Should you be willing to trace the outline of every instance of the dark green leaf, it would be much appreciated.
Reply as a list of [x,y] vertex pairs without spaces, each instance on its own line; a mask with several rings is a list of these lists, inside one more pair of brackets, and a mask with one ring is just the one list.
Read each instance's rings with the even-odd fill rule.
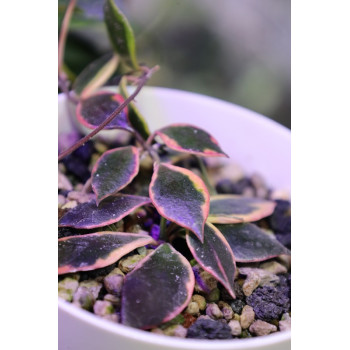
[[257,226],[248,222],[247,224],[239,224],[215,225],[225,238],[232,249],[237,262],[253,262],[266,260],[284,254],[290,255],[290,251],[286,248],[273,237],[266,233]]
[[276,205],[276,202],[255,198],[250,198],[237,195],[219,195],[215,196],[212,196],[210,200],[210,211],[208,221],[215,223],[221,223],[223,224],[249,222],[256,221],[272,214]]
[[191,266],[188,261],[169,244],[163,244],[152,253],[145,258],[126,276],[122,292],[123,297],[121,310],[122,320],[123,324],[134,327],[144,329],[148,329],[170,320],[179,314],[187,305],[191,298],[195,282],[193,272]]
[[97,203],[99,203],[104,199],[118,192],[132,181],[139,171],[139,152],[137,148],[133,146],[128,146],[105,151],[97,161],[92,171],[92,187],[97,199]]
[[94,200],[81,204],[70,210],[60,219],[59,224],[60,227],[71,227],[83,229],[89,229],[106,226],[114,223],[120,220],[142,205],[150,203],[150,199],[146,197],[119,194],[106,199],[97,207]]
[[218,144],[217,140],[205,131],[195,126],[184,124],[174,124],[156,131],[155,134],[158,135],[167,146],[172,149],[181,152],[185,152],[201,156],[222,157],[228,157],[221,149]]
[[[76,109],[76,113],[78,121],[87,128],[94,129],[97,127],[109,117],[120,104],[124,102],[124,98],[119,94],[103,91],[99,91],[93,95],[79,102]],[[103,129],[125,129],[123,130],[133,131],[133,130],[129,123],[127,107],[126,107]]]
[[72,273],[78,271],[88,271],[104,267],[112,264],[128,253],[139,247],[154,243],[153,239],[149,235],[120,232],[100,232],[76,236],[65,237],[58,240],[58,274]]
[[175,222],[179,225],[188,229],[194,233],[203,242],[203,237],[204,225],[209,213],[209,193],[203,181],[199,177],[189,170],[179,167],[167,164],[159,164],[155,168],[150,187],[150,197],[155,207],[161,215],[171,221]]
[[233,298],[235,298],[234,287],[234,279],[236,267],[234,255],[229,244],[221,233],[216,227],[209,223],[205,224],[204,237],[204,243],[201,243],[195,235],[191,233],[186,235],[187,244],[193,256],[202,268],[212,275],[224,286]]
[[124,15],[117,7],[113,0],[105,0],[104,9],[104,14],[105,22],[111,43],[115,51],[135,69],[140,69],[136,58],[136,52],[135,41],[133,31],[128,21]]

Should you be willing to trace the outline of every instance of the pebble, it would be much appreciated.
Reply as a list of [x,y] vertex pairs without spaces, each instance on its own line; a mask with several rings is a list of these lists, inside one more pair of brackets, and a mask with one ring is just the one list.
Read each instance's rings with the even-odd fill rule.
[[134,269],[138,262],[144,258],[144,256],[137,254],[122,259],[119,261],[118,266],[122,272],[127,273],[128,273]]
[[87,288],[90,293],[91,293],[95,300],[98,298],[100,291],[102,287],[102,283],[100,283],[95,280],[86,280],[79,283],[79,287],[83,287]]
[[118,268],[116,268],[110,272],[104,279],[103,282],[105,287],[108,292],[109,293],[115,295],[120,296],[124,281],[124,275],[122,271]]
[[201,268],[197,265],[196,264],[193,268],[194,274],[195,272],[196,281],[195,286],[194,288],[196,292],[208,293],[209,294],[213,289],[217,288],[217,280],[210,274]]
[[186,312],[190,314],[191,315],[197,315],[201,312],[198,311],[200,310],[199,307],[198,303],[194,301],[193,301],[189,303],[187,307]]
[[77,201],[73,200],[67,202],[60,208],[65,209],[71,209],[77,206],[78,205]]
[[247,305],[243,307],[242,313],[240,319],[240,323],[242,328],[245,329],[249,328],[249,327],[253,322],[255,318],[255,314],[253,309],[251,306]]
[[260,320],[256,320],[249,328],[249,331],[253,334],[259,336],[267,335],[269,334],[277,331],[277,327],[276,326],[264,321]]
[[221,301],[219,301],[218,305],[221,310],[223,314],[223,317],[228,321],[232,319],[233,317],[233,311],[231,307],[228,303]]
[[121,301],[120,297],[117,296],[112,294],[107,293],[104,297],[104,300],[108,301],[114,305],[115,307],[119,307],[121,305]]
[[61,190],[71,191],[73,188],[73,187],[67,176],[62,173],[63,172],[58,171],[58,189]]
[[223,314],[219,307],[216,303],[209,303],[206,308],[206,315],[207,315],[214,320],[223,318]]
[[104,300],[105,301],[99,300],[97,300],[94,304],[93,309],[94,313],[99,316],[104,316],[109,314],[113,314],[115,311],[113,306],[111,302]]
[[73,298],[73,296],[77,289],[78,289],[79,283],[76,279],[70,277],[66,277],[58,283],[58,295],[65,300],[71,302]]
[[291,329],[291,318],[289,314],[288,313],[284,313],[286,314],[283,314],[281,320],[279,322],[279,327],[280,331],[286,331]]
[[197,320],[206,319],[212,319],[207,315],[200,315],[197,319]]
[[228,324],[228,325],[231,329],[231,334],[234,336],[240,336],[242,332],[242,328],[239,321],[235,320],[231,320]]
[[204,297],[198,294],[195,294],[193,295],[191,300],[197,303],[199,307],[199,310],[204,311],[206,309],[206,305],[207,305],[206,301]]
[[265,262],[261,264],[260,263],[260,268],[264,270],[273,274],[278,274],[287,273],[287,268],[283,265],[274,260],[272,261]]
[[[242,275],[247,275],[247,277],[243,284],[243,291],[246,296],[250,296],[253,292],[258,286],[269,286],[276,285],[279,281],[279,277],[275,274],[267,270],[259,268],[252,267],[241,267],[239,270]],[[279,268],[284,271],[282,264]]]
[[276,190],[271,192],[270,197],[271,200],[290,200],[290,193],[288,191],[284,190]]
[[208,302],[216,302],[220,300],[220,292],[219,288],[214,288],[214,289],[210,291],[210,292],[206,297],[206,298]]
[[95,301],[95,299],[93,295],[89,290],[88,288],[79,286],[73,297],[73,304],[77,306],[87,310],[91,310]]
[[259,285],[261,281],[260,275],[253,271],[250,271],[242,287],[245,296],[250,296],[253,292]]
[[174,336],[178,337],[185,338],[187,334],[187,329],[181,325],[173,325],[163,329],[163,334],[169,336]]
[[90,200],[94,199],[94,194],[91,193],[89,194],[78,191],[70,191],[67,196],[67,199],[70,200],[74,200],[81,204],[84,203],[89,202]]
[[63,195],[59,194],[58,195],[58,208],[60,208],[66,203],[66,199]]

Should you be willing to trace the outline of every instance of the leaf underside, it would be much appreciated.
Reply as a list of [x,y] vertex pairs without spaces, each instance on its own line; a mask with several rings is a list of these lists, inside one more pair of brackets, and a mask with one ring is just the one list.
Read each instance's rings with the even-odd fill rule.
[[121,309],[122,323],[129,326],[144,329],[148,329],[170,320],[176,316],[184,309],[191,299],[195,281],[191,266],[187,260],[169,244],[163,244],[139,263],[132,272],[126,275],[122,293],[122,304]]
[[179,167],[167,164],[161,164],[155,168],[149,191],[152,202],[161,215],[171,221],[175,222],[179,225],[188,229],[194,233],[203,242],[203,237],[204,225],[209,212],[209,193],[204,183],[199,177],[189,170]]
[[154,242],[150,236],[141,234],[114,232],[106,231],[108,232],[101,232],[84,235],[74,236],[62,238],[58,240],[58,274],[72,273],[78,271],[88,271],[104,267],[112,264],[128,253],[137,248]]
[[81,204],[70,210],[60,219],[59,224],[60,227],[72,227],[82,229],[88,229],[106,226],[116,222],[126,216],[139,207],[151,202],[148,197],[119,194],[118,195],[112,196],[106,199],[97,206],[94,200]]
[[218,144],[217,140],[205,131],[204,130],[194,126],[185,124],[174,124],[161,129],[155,132],[169,148],[181,152],[185,152],[201,156],[222,157],[227,157]]
[[211,223],[221,223],[223,224],[249,222],[256,221],[272,214],[276,205],[275,202],[256,198],[250,198],[237,195],[219,195],[215,196],[212,196],[210,202],[210,211],[208,219]]
[[204,235],[204,243],[201,243],[197,237],[194,234],[190,233],[186,235],[186,240],[189,248],[192,254],[201,267],[215,277],[220,282],[221,282],[233,298],[235,298],[234,287],[234,279],[236,267],[235,264],[235,258],[230,246],[225,238],[217,228],[208,222],[205,226]]
[[250,223],[244,224],[217,224],[215,225],[225,238],[230,246],[237,262],[255,262],[262,261],[281,255],[290,255],[290,251],[273,237],[266,233],[254,224]]
[[[76,108],[76,115],[79,122],[84,126],[91,129],[94,129],[104,122],[120,104],[124,102],[124,98],[119,94],[104,91],[100,91],[87,98],[80,100]],[[122,129],[130,131],[133,130],[129,124],[127,113],[127,108],[125,108],[103,129]]]
[[132,146],[127,146],[107,151],[98,159],[92,171],[92,186],[93,190],[96,195],[98,203],[109,196],[118,192],[132,181],[139,171],[139,152],[137,148]]

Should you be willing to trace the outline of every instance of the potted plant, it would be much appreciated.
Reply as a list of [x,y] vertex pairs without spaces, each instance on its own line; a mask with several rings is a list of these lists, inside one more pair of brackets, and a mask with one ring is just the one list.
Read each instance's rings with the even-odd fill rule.
[[[280,349],[289,347],[290,332],[275,332],[288,327],[290,307],[289,251],[273,233],[267,234],[265,230],[288,224],[290,217],[288,201],[272,201],[267,191],[258,198],[236,194],[238,183],[222,177],[229,163],[217,160],[231,156],[240,161],[247,171],[260,171],[275,188],[289,187],[289,133],[281,127],[239,107],[202,96],[164,89],[142,88],[158,67],[150,69],[137,63],[132,29],[112,0],[106,0],[104,7],[106,25],[116,52],[108,59],[104,58],[86,68],[76,80],[71,91],[62,65],[65,37],[75,1],[70,2],[61,31],[59,46],[59,83],[64,94],[59,97],[60,127],[62,131],[59,140],[59,314],[60,348],[94,349],[98,346],[107,349],[264,349]],[[121,77],[117,91],[101,87],[117,69]],[[80,125],[93,131],[80,139],[74,120]],[[277,172],[269,162],[274,158],[288,166]],[[257,192],[260,179],[255,178],[247,187]],[[239,146],[236,141],[243,138],[245,143]],[[137,86],[133,89],[126,85],[131,82]],[[138,105],[131,101],[138,95]],[[204,117],[215,114],[215,120]],[[232,125],[237,131],[226,129]]]

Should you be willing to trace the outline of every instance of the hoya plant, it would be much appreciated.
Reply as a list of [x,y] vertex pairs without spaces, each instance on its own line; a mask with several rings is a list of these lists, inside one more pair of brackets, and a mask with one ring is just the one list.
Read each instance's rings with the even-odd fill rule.
[[[58,72],[60,89],[74,106],[76,120],[91,132],[60,152],[58,160],[62,161],[85,144],[94,136],[102,130],[120,129],[132,134],[130,145],[105,150],[96,161],[83,189],[90,199],[64,212],[59,221],[59,226],[77,230],[72,234],[58,239],[58,275],[99,269],[113,264],[123,257],[141,247],[147,247],[150,252],[141,259],[133,270],[125,276],[121,296],[121,323],[142,329],[149,329],[172,319],[182,312],[190,302],[196,281],[200,282],[193,265],[197,264],[222,284],[232,298],[236,298],[235,291],[236,263],[261,262],[281,255],[290,253],[288,249],[253,223],[272,214],[276,205],[274,201],[228,194],[219,196],[210,184],[204,159],[208,157],[228,157],[214,136],[199,126],[184,124],[172,124],[151,132],[146,120],[137,107],[134,99],[158,67],[150,68],[138,62],[133,32],[128,22],[112,0],[104,1],[104,19],[111,44],[114,52],[97,60],[85,68],[72,84],[68,79],[67,68],[64,62],[64,52],[69,23],[77,1],[71,0],[68,6],[62,23],[59,40],[59,63]],[[158,212],[160,232],[119,232],[116,228],[118,223],[141,207]],[[192,262],[173,246],[174,237],[179,237],[185,241],[191,254]],[[197,174],[177,161],[187,157],[196,162],[201,172]],[[112,76],[119,78],[118,89],[113,90],[104,88]],[[142,166],[148,161],[152,167]],[[153,311],[156,302],[157,312]]]

